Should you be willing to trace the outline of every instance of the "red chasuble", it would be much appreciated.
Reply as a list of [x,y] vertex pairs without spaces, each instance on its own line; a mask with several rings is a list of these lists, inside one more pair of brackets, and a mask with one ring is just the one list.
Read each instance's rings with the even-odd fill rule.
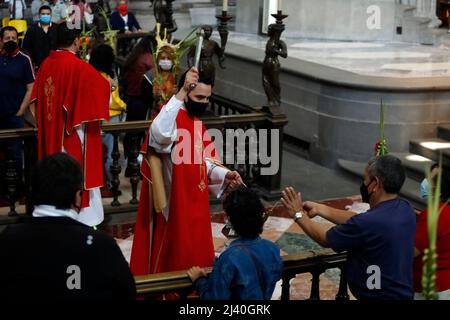
[[[211,141],[204,141],[209,139],[198,139],[196,144],[192,137],[190,145],[192,160],[197,149],[201,151],[201,164],[173,164],[172,175],[171,195],[169,200],[170,208],[167,222],[161,212],[154,212],[153,203],[151,197],[151,185],[152,181],[148,161],[142,161],[141,170],[143,177],[137,219],[135,226],[130,265],[131,270],[134,275],[138,275],[185,270],[193,266],[208,267],[213,266],[214,256],[214,250],[211,226],[207,171],[204,156],[204,151],[209,150],[215,158],[217,154]],[[194,132],[194,120],[185,110],[181,109],[176,118],[177,129],[185,129],[190,133],[190,137],[203,136],[206,130],[202,123],[199,132]],[[156,152],[148,146],[148,136],[142,148],[141,153]],[[175,144],[175,148],[184,142],[180,138]],[[198,127],[200,120],[195,118]]]
[[[78,58],[72,52],[65,51],[51,51],[49,57],[45,59],[38,72],[33,89],[31,100],[36,102],[36,113],[38,128],[38,155],[39,159],[52,154],[65,151],[79,161],[84,173],[84,187],[86,191],[103,185],[103,171],[100,124],[101,120],[109,120],[109,107],[110,87],[108,81],[90,65]],[[76,128],[84,123],[84,150]],[[89,203],[89,192],[84,192],[83,196],[82,207],[87,207]]]

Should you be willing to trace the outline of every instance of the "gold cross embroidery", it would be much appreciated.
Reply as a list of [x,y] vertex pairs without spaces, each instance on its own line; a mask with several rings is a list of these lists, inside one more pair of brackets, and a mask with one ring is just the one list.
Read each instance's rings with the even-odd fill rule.
[[203,192],[206,188],[205,175],[206,169],[206,165],[203,158],[203,153],[204,149],[202,137],[200,132],[196,132],[197,136],[199,136],[195,139],[194,143],[195,151],[200,158],[201,156],[200,173],[200,181],[198,185],[199,189]]
[[55,87],[52,80],[52,77],[48,77],[45,84],[44,88],[44,92],[46,96],[46,105],[47,117],[48,121],[51,121],[52,119],[53,99],[53,98],[55,91]]

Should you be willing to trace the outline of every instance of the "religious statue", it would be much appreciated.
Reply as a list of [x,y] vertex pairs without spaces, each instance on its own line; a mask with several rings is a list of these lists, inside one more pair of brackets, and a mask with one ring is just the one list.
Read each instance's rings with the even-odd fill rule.
[[177,30],[177,25],[173,17],[172,2],[175,0],[153,0],[154,15],[157,23],[160,23],[161,27],[161,30],[167,30],[167,34],[169,35],[169,39],[171,34]]
[[[202,49],[200,59],[199,67],[199,71],[204,71],[211,75],[215,79],[215,66],[213,60],[213,56],[217,54],[219,65],[222,69],[226,69],[224,68],[223,63],[225,59],[224,50],[216,41],[210,39],[213,30],[211,26],[206,25],[202,27],[204,34],[204,38],[202,44]],[[188,55],[188,64],[191,68],[195,63],[194,59],[195,59],[196,46],[192,46],[190,51]]]
[[281,32],[284,30],[284,26],[279,24],[271,24],[268,28],[268,34],[270,38],[266,45],[265,58],[263,64],[263,85],[268,101],[268,107],[279,107],[281,104],[281,91],[279,78],[280,68],[280,64],[278,58],[278,56],[285,58],[287,57],[287,48],[285,42],[280,39]]

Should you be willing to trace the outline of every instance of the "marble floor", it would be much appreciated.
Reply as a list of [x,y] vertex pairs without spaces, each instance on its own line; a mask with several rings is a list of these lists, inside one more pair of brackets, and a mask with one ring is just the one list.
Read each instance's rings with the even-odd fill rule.
[[[290,58],[304,60],[320,64],[366,76],[381,76],[399,78],[438,77],[450,77],[450,41],[443,41],[441,45],[428,45],[394,42],[363,42],[341,41],[327,41],[297,38],[288,38],[281,36],[288,46],[288,54]],[[246,34],[231,31],[228,38],[228,43],[233,43],[257,49],[264,50],[268,38],[264,35]],[[155,23],[152,10],[145,1],[132,2],[130,6],[134,11],[144,30],[149,30],[153,28]],[[176,39],[182,39],[192,28],[192,21],[188,12],[176,10],[174,16],[178,26],[178,31],[174,34]],[[214,30],[212,38],[216,40],[220,39],[217,30]]]
[[[321,41],[304,39],[282,38],[286,43],[288,48],[288,54],[291,58],[298,59],[325,65],[366,76],[382,76],[398,78],[435,77],[450,76],[450,47],[402,43],[369,42]],[[264,50],[268,37],[256,35],[237,33],[231,32],[229,38],[229,42]],[[217,34],[215,39],[219,39]]]

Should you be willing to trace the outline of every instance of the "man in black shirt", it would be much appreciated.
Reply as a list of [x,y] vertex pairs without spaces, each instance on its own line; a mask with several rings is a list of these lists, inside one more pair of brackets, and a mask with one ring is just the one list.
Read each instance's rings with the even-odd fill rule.
[[32,183],[32,198],[35,208],[33,215],[21,223],[10,226],[0,234],[0,300],[13,299],[134,299],[136,295],[135,283],[126,260],[113,238],[103,232],[95,230],[77,221],[78,212],[81,204],[82,174],[79,164],[75,159],[64,153],[59,153],[45,158],[39,162],[33,172]]
[[52,11],[50,7],[46,5],[40,7],[39,12],[39,21],[30,27],[25,36],[22,48],[29,54],[37,70],[37,68],[49,54],[51,50],[56,50],[56,25],[52,24],[51,19]]

